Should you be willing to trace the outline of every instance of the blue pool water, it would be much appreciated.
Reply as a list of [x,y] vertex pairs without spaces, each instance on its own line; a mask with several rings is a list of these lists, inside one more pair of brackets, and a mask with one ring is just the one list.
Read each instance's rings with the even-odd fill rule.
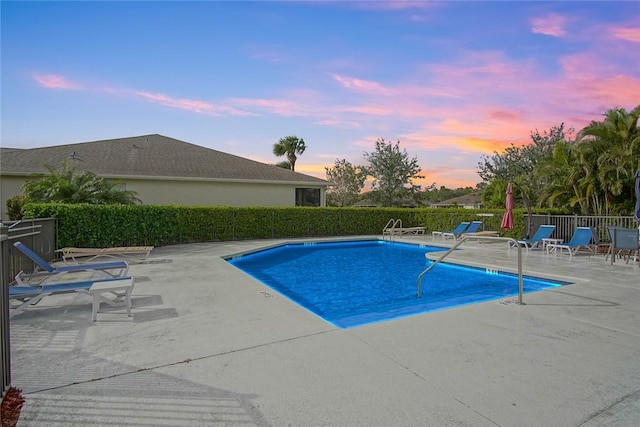
[[[518,295],[518,275],[493,272],[450,264],[439,264],[422,278],[422,298],[417,298],[417,277],[431,262],[424,257],[426,252],[441,251],[441,248],[374,240],[349,242],[289,244],[266,250],[228,259],[233,265],[337,327],[346,328],[437,310]],[[524,277],[524,292],[531,292],[564,285],[540,279]]]

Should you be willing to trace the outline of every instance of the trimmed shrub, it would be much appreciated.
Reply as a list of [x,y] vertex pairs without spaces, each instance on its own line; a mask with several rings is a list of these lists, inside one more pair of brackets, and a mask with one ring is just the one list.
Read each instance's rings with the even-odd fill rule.
[[525,209],[514,210],[515,229],[507,232],[499,228],[503,210],[490,210],[411,208],[269,207],[189,206],[60,204],[43,204],[27,203],[24,207],[24,218],[58,218],[58,242],[61,247],[160,246],[170,244],[255,239],[290,238],[362,235],[380,235],[390,218],[401,220],[403,227],[423,226],[429,234],[431,230],[451,230],[461,221],[483,220],[485,230],[501,231],[501,235],[520,238],[523,234]]

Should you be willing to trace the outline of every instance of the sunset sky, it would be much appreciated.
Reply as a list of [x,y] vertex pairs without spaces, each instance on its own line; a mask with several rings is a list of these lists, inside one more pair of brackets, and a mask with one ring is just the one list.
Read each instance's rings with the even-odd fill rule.
[[426,178],[420,183],[452,188],[478,184],[477,165],[481,159],[512,144],[529,143],[532,130],[544,131],[560,124],[579,130],[613,107],[630,109],[640,104],[640,2],[505,2],[462,1],[442,2],[411,1],[189,2],[19,2],[1,1],[1,141],[2,147],[29,148],[153,134],[159,134],[266,163],[283,161],[272,154],[272,145],[284,136],[295,135],[306,140],[307,150],[296,163],[296,171],[325,178],[325,167],[332,166],[337,158],[364,165],[363,152],[372,152],[377,138],[399,142],[411,157],[417,157]]

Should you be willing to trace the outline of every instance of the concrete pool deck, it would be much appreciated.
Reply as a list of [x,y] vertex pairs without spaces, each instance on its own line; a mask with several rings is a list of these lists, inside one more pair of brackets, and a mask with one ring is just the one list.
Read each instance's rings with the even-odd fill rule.
[[[524,306],[509,298],[348,329],[338,329],[236,269],[220,257],[282,242],[273,240],[190,244],[156,248],[144,264],[131,265],[130,273],[137,279],[132,297],[133,317],[127,317],[125,309],[107,309],[91,322],[91,297],[82,294],[52,296],[11,319],[12,385],[21,389],[26,399],[18,426],[163,426],[255,425],[260,426],[638,426],[640,415],[640,267],[617,261],[612,267],[603,255],[548,255],[540,251],[523,251],[525,274],[571,281],[572,285],[524,295]],[[506,243],[467,242],[447,260],[507,271],[516,271],[517,250],[508,250]],[[411,236],[396,241],[432,244],[431,236]]]

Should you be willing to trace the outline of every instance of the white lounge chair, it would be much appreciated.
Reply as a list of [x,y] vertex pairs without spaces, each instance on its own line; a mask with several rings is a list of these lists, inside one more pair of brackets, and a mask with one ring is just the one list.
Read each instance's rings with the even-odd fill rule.
[[63,274],[82,272],[91,272],[103,278],[113,278],[127,276],[129,267],[128,262],[122,261],[76,265],[54,266],[50,264],[39,256],[25,245],[19,241],[14,243],[14,247],[19,250],[33,261],[39,267],[32,273],[26,273],[22,270],[14,277],[17,283],[23,285],[42,285],[58,279]]
[[120,247],[98,248],[84,248],[68,247],[57,250],[56,252],[61,252],[64,261],[72,260],[79,263],[89,262],[102,257],[107,257],[126,260],[130,262],[143,262],[148,256],[154,248],[153,246],[136,246],[132,247]]

